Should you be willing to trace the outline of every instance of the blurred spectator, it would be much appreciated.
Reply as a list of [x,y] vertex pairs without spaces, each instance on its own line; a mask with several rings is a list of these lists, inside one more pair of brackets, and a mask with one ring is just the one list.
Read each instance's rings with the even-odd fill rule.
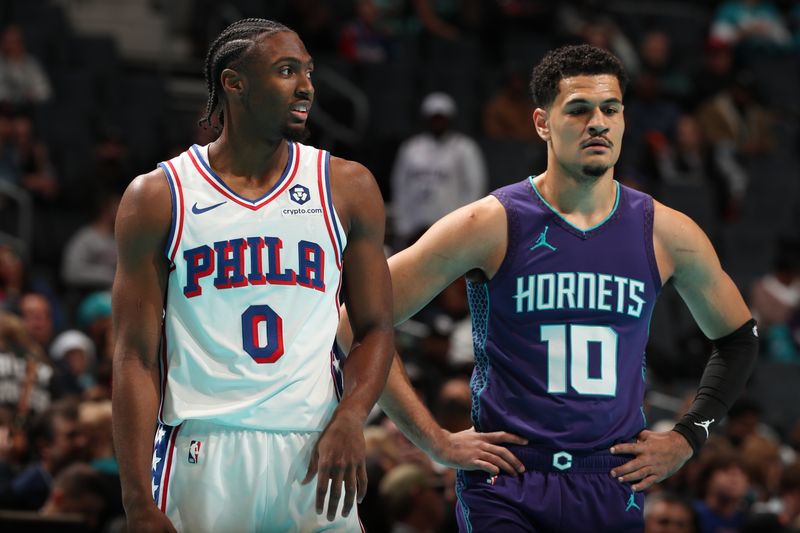
[[752,75],[741,71],[725,90],[703,103],[698,110],[697,118],[705,137],[711,144],[716,162],[727,182],[729,213],[727,219],[738,219],[741,204],[749,182],[747,167],[753,156],[766,154],[772,151],[773,145],[771,119],[769,112],[757,102],[756,89]]
[[753,506],[753,511],[742,531],[746,533],[787,533],[793,531],[800,531],[800,462],[795,462],[785,468],[780,478],[779,491],[779,496],[776,500],[765,505],[757,504]]
[[27,114],[19,113],[13,119],[13,132],[11,137],[10,154],[13,159],[17,173],[20,177],[20,184],[23,188],[31,193],[34,199],[48,202],[55,201],[59,191],[59,184],[54,167],[50,160],[48,149],[44,142],[35,135],[33,121]]
[[445,511],[443,495],[444,486],[434,473],[414,464],[401,464],[388,472],[381,481],[379,489],[393,523],[391,533],[435,533],[445,520]]
[[735,75],[735,60],[732,46],[717,39],[709,38],[704,45],[703,62],[699,70],[694,74],[692,85],[694,90],[690,99],[693,106],[716,95],[729,86]]
[[31,412],[42,413],[50,403],[49,386],[52,370],[40,348],[27,334],[20,319],[16,316],[5,312],[0,312],[0,505],[9,502],[10,494],[9,485],[25,464],[28,452],[28,439],[24,430],[25,422]]
[[607,6],[599,0],[583,0],[575,2],[559,2],[557,16],[561,31],[565,34],[568,40],[589,44],[610,51],[621,60],[630,78],[635,79],[639,72],[640,66],[640,61],[635,47],[628,37],[609,15]]
[[68,396],[74,396],[81,398],[85,392],[94,387],[96,383],[92,370],[95,362],[95,348],[90,338],[82,332],[77,330],[68,330],[59,334],[54,340],[50,348],[50,354],[57,370],[52,387],[53,395],[56,399]]
[[17,316],[4,312],[0,312],[0,407],[12,413],[18,423],[32,411],[42,413],[50,405],[50,383],[53,371],[40,345],[30,337],[22,322]]
[[49,79],[37,59],[27,53],[23,34],[19,27],[12,25],[6,27],[0,34],[0,101],[17,105],[23,105],[38,104],[48,100],[51,96],[52,91]]
[[722,533],[730,531],[738,531],[743,525],[746,517],[745,512],[745,500],[748,490],[748,481],[740,460],[737,455],[721,454],[707,458],[705,463],[700,472],[698,481],[700,499],[694,502],[694,506],[700,525],[699,529],[700,533]]
[[434,0],[412,0],[416,13],[423,27],[430,35],[441,39],[453,41],[460,39],[463,35],[464,29],[470,27],[474,28],[480,23],[476,18],[475,8],[478,2],[474,0],[467,0],[463,2],[438,2]]
[[[100,198],[106,192],[117,193],[121,194],[125,189],[135,173],[133,169],[132,153],[136,153],[127,144],[122,130],[113,126],[106,126],[98,133],[94,147],[94,153],[93,168],[85,170],[89,178],[83,185],[92,191],[101,191]],[[86,200],[93,200],[98,197],[88,195],[83,190],[74,192],[81,192],[80,196],[75,198],[76,204],[83,205]],[[96,208],[96,206],[88,205],[88,209]]]
[[391,176],[392,188],[392,207],[395,214],[396,234],[404,245],[408,243],[408,239],[426,228],[444,215],[483,196],[487,187],[487,173],[484,158],[476,142],[469,137],[452,129],[452,121],[456,113],[456,104],[450,96],[444,93],[431,93],[422,101],[421,114],[426,123],[426,131],[412,137],[404,142],[399,149]]
[[800,308],[800,243],[793,240],[783,239],[778,242],[776,258],[772,271],[758,278],[751,287],[749,298],[751,310],[754,317],[758,322],[760,337],[763,347],[762,353],[771,359],[779,361],[800,361],[800,347],[794,337],[790,326],[793,317]]
[[53,310],[50,301],[41,293],[30,292],[23,295],[20,300],[19,309],[25,329],[30,337],[40,345],[45,351],[48,349],[54,333],[53,318]]
[[380,17],[380,12],[375,0],[357,0],[355,5],[356,13],[356,18],[345,25],[340,34],[338,45],[338,55],[352,63],[361,64],[374,64],[387,62],[391,54],[391,42],[392,36],[389,29],[385,27]]
[[671,49],[672,44],[669,36],[665,31],[654,30],[646,33],[642,39],[639,48],[639,53],[641,60],[641,70],[639,76],[648,76],[653,78],[657,84],[660,93],[667,97],[682,100],[691,92],[691,82],[685,71],[676,61]]
[[449,285],[429,304],[413,317],[414,321],[425,326],[425,331],[419,343],[407,354],[422,367],[427,375],[434,377],[433,390],[426,390],[429,394],[435,392],[441,382],[441,377],[449,377],[455,372],[466,370],[470,373],[474,362],[471,325],[465,280],[462,276]]
[[724,426],[725,436],[732,445],[737,448],[741,447],[747,438],[759,434],[762,426],[762,421],[763,409],[759,403],[753,399],[747,396],[742,396],[730,409],[726,417]]
[[99,401],[83,401],[79,407],[79,418],[81,430],[87,440],[87,460],[92,468],[98,472],[105,482],[107,487],[105,500],[107,505],[105,516],[109,518],[124,516],[118,463],[115,455],[112,434],[112,408],[110,398]]
[[113,336],[111,332],[112,325],[111,316],[111,297],[109,291],[99,291],[86,296],[77,308],[77,322],[79,327],[90,336],[95,347],[97,356],[94,376],[98,385],[86,392],[92,399],[110,399],[113,361]]
[[659,131],[651,131],[645,139],[651,156],[652,174],[662,183],[677,185],[699,185],[714,181],[713,177],[716,173],[708,146],[705,143],[696,120],[690,115],[680,115],[677,120],[674,129],[674,141],[670,142],[668,138]]
[[38,510],[43,506],[49,495],[53,484],[53,478],[71,464],[84,459],[86,442],[84,437],[80,431],[77,404],[70,402],[57,402],[35,420],[30,431],[30,442],[38,460],[27,468],[14,479],[10,488],[13,508],[27,510]]
[[511,69],[506,74],[502,85],[489,100],[484,110],[483,121],[484,134],[490,138],[515,140],[527,142],[532,142],[538,139],[532,118],[534,108],[532,99],[528,91],[527,74],[518,69]]
[[79,305],[77,311],[77,320],[78,326],[88,334],[92,340],[97,350],[101,353],[108,355],[114,350],[109,350],[110,343],[111,323],[111,295],[110,291],[97,291],[86,296]]
[[784,48],[791,45],[791,36],[780,12],[772,2],[761,0],[729,0],[721,5],[714,14],[711,26],[711,36],[716,39],[729,44],[759,49],[770,48]]
[[697,533],[697,518],[689,501],[682,497],[669,492],[658,492],[648,495],[645,501],[644,514],[645,533]]
[[52,484],[52,489],[40,512],[44,516],[56,518],[66,515],[77,515],[90,531],[96,531],[101,523],[101,519],[106,503],[107,488],[101,476],[87,464],[78,463],[70,466],[63,470],[55,479]]
[[395,467],[398,463],[399,452],[386,427],[373,425],[365,427],[364,434],[366,449],[366,464],[368,480],[367,492],[364,498],[358,505],[358,511],[359,517],[366,531],[389,531],[389,518],[386,514],[385,506],[379,493],[378,487],[386,472]]
[[442,384],[436,401],[433,410],[436,420],[443,429],[453,433],[472,428],[471,410],[472,395],[468,378],[462,377],[450,378]]
[[792,33],[795,50],[800,52],[800,3],[794,2],[788,13],[789,28]]
[[86,437],[88,445],[87,456],[91,466],[99,472],[112,475],[118,475],[118,464],[114,454],[111,419],[112,415],[112,406],[109,400],[102,401],[83,401],[79,407],[79,419],[82,430]]
[[285,19],[280,20],[302,36],[304,44],[312,56],[324,54],[336,49],[336,24],[334,7],[330,2],[322,0],[294,0],[287,3],[287,10]]
[[0,104],[0,180],[7,181],[17,185],[21,180],[14,154],[14,118],[16,113],[13,106],[9,104]]
[[772,440],[759,435],[750,435],[741,446],[742,465],[748,477],[752,493],[755,502],[767,502],[777,496],[783,468],[781,460],[779,446]]
[[98,195],[95,204],[95,212],[91,223],[79,228],[65,246],[62,265],[62,277],[65,284],[80,293],[98,289],[108,289],[112,285],[116,268],[117,256],[114,235],[114,226],[120,198],[117,193]]
[[25,267],[22,259],[19,255],[12,247],[4,245],[0,245],[0,309],[12,311],[18,309],[21,297],[26,289]]

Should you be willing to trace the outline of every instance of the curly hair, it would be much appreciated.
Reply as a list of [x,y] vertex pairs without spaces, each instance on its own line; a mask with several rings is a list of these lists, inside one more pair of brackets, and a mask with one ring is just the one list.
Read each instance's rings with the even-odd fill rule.
[[[224,93],[221,84],[220,75],[223,69],[238,66],[246,54],[255,44],[258,37],[270,35],[281,32],[294,32],[290,28],[280,23],[260,18],[247,18],[235,22],[227,27],[213,42],[210,46],[205,61],[205,76],[208,93],[205,116],[197,123],[201,126],[212,126],[212,117],[219,104]],[[220,107],[217,116],[220,128],[224,123],[224,110]]]
[[589,75],[608,74],[616,76],[623,94],[628,82],[628,77],[620,60],[609,52],[600,48],[588,45],[573,45],[558,48],[547,53],[543,59],[533,68],[530,86],[530,90],[535,106],[542,108],[546,108],[552,105],[556,98],[559,90],[559,82],[564,78],[582,75]]

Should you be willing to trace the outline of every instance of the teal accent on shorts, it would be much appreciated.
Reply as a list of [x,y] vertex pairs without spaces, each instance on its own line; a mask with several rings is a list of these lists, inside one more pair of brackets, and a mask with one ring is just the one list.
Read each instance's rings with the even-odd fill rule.
[[635,492],[632,490],[630,495],[628,499],[625,511],[627,512],[628,511],[632,508],[639,509],[637,510],[641,511],[641,507],[635,502]]
[[466,482],[464,478],[464,471],[460,470],[457,470],[455,491],[457,496],[458,506],[463,516],[467,529],[467,533],[472,533],[473,529],[472,525],[469,519],[469,508],[466,503],[462,498],[462,492]]

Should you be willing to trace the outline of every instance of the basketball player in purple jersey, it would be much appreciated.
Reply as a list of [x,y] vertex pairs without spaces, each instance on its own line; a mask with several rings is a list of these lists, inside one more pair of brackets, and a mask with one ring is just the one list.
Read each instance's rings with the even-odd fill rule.
[[[115,229],[120,259],[113,291],[115,336],[114,431],[129,531],[220,530],[279,531],[362,530],[351,506],[366,491],[364,420],[382,390],[391,360],[392,342],[390,281],[383,251],[384,215],[382,199],[371,173],[362,166],[301,144],[314,94],[311,78],[313,63],[298,35],[283,25],[261,19],[246,19],[229,26],[211,46],[206,64],[209,98],[207,120],[216,115],[223,126],[219,138],[207,147],[194,147],[131,183],[122,200]],[[343,365],[344,390],[337,407],[332,381],[330,353],[338,320],[338,290],[341,286],[358,341]],[[169,441],[169,456],[157,453]],[[229,321],[240,326],[218,330]],[[327,496],[327,524],[322,516]]]
[[[737,288],[722,268],[708,239],[691,219],[614,180],[613,168],[619,156],[624,127],[622,98],[627,78],[619,61],[606,51],[586,45],[555,49],[534,69],[531,87],[536,106],[532,119],[548,150],[547,168],[542,173],[506,187],[439,220],[415,244],[389,259],[394,293],[395,323],[408,319],[457,277],[467,274],[476,364],[471,383],[474,430],[453,434],[441,430],[413,392],[396,355],[380,404],[410,439],[443,464],[460,467],[457,478],[457,516],[461,532],[642,531],[643,491],[678,470],[707,439],[709,427],[719,422],[743,388],[757,355],[756,327]],[[652,310],[662,285],[671,281],[716,349],[705,368],[694,404],[672,431],[656,433],[644,429],[645,349]],[[348,343],[340,327],[340,342]]]

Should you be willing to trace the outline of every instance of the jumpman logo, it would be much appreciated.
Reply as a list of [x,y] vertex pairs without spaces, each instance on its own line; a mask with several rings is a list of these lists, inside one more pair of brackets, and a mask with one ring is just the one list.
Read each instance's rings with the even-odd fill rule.
[[713,419],[701,422],[698,423],[696,422],[693,424],[704,428],[706,432],[707,436],[708,439],[709,435],[709,426],[716,420],[714,419]]
[[533,250],[539,247],[544,246],[554,251],[557,249],[546,241],[546,236],[549,226],[545,226],[544,230],[539,236],[534,246],[529,249]]
[[641,507],[635,502],[635,493],[633,492],[632,491],[627,502],[627,505],[625,510],[626,512],[630,510],[631,508],[635,508],[641,511]]

